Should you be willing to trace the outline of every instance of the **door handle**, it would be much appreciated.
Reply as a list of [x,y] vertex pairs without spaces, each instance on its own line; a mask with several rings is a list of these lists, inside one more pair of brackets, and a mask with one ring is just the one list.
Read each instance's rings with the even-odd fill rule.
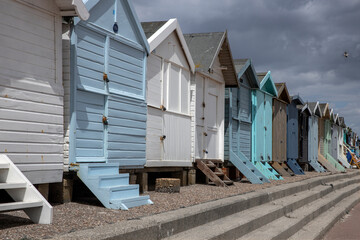
[[103,79],[105,82],[109,82],[108,75],[105,73],[103,73]]
[[164,135],[160,137],[161,142],[162,141],[166,139],[166,135]]
[[103,116],[102,119],[102,121],[104,125],[108,125],[108,118],[105,116]]

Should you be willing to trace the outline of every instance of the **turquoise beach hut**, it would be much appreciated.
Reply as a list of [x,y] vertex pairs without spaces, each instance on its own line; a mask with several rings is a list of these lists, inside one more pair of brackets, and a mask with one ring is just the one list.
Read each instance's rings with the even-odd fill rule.
[[261,172],[269,179],[278,180],[283,178],[268,164],[272,161],[272,102],[273,98],[277,97],[277,91],[274,83],[272,79],[270,71],[266,73],[257,73],[257,76],[260,82],[260,88],[252,90],[252,120],[252,161]]

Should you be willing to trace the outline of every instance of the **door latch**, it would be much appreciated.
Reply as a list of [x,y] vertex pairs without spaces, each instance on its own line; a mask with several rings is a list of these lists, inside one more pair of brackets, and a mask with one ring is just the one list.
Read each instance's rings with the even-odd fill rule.
[[102,121],[104,125],[108,125],[108,118],[105,116],[103,116],[102,119]]
[[103,73],[103,79],[105,82],[109,82],[108,75],[105,73]]
[[162,111],[166,111],[166,107],[163,105],[161,105],[160,108]]
[[166,139],[166,135],[164,135],[160,137],[161,142],[162,141]]

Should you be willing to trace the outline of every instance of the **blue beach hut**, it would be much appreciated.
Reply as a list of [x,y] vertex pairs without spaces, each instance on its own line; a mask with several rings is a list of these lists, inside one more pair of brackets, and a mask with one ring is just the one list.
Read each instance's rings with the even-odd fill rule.
[[251,161],[252,147],[251,141],[252,137],[252,106],[251,95],[252,89],[258,89],[259,85],[256,73],[250,59],[236,59],[234,62],[235,67],[239,84],[239,87],[227,88],[225,90],[225,147],[224,158],[232,163],[251,183],[260,184],[269,181],[261,171],[259,171]]
[[283,178],[268,164],[272,161],[272,104],[273,98],[277,97],[277,91],[274,83],[272,79],[270,71],[265,73],[257,73],[257,76],[260,82],[260,88],[252,90],[252,120],[252,160],[256,167],[269,179],[278,180]]
[[139,196],[139,185],[129,185],[129,173],[119,174],[119,169],[142,168],[146,162],[145,155],[146,144],[145,140],[146,132],[147,107],[145,95],[145,70],[147,56],[149,52],[148,43],[132,5],[129,0],[87,0],[86,7],[90,13],[89,19],[85,21],[75,17],[70,30],[70,84],[65,95],[70,95],[70,102],[67,110],[69,114],[68,144],[69,152],[68,163],[78,171],[78,176],[102,203],[107,208],[124,209],[150,203],[149,196]]

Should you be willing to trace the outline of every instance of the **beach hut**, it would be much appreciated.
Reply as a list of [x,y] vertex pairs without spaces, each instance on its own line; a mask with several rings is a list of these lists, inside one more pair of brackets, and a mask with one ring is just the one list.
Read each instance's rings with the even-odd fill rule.
[[236,59],[234,62],[237,74],[238,74],[239,88],[225,88],[225,150],[224,157],[226,161],[229,161],[252,183],[260,184],[269,181],[255,166],[251,161],[251,146],[252,131],[251,127],[252,121],[252,110],[251,93],[252,89],[259,88],[259,85],[256,73],[250,59]]
[[[307,160],[308,146],[307,148],[308,136],[308,126],[306,122],[303,122],[308,120],[308,116],[312,114],[311,113],[308,107],[303,105],[304,103],[300,96],[291,96],[291,103],[287,105],[287,140],[286,138],[287,146],[286,150],[287,158],[287,164],[295,174],[304,174],[303,170],[298,163],[301,159],[303,162]],[[297,106],[301,106],[300,110]]]
[[15,202],[0,204],[0,212],[23,209],[35,223],[52,223],[52,211],[51,207],[32,184],[36,184],[46,198],[49,191],[49,183],[61,182],[63,178],[63,125],[64,91],[62,77],[62,70],[61,27],[62,17],[78,16],[83,19],[87,19],[89,14],[82,1],[61,0],[39,0],[35,1],[19,0],[2,0],[0,4],[0,27],[1,31],[0,70],[0,162],[1,167],[0,176],[2,188],[11,196]]
[[69,33],[70,61],[64,63],[70,66],[69,74],[64,74],[64,79],[70,79],[69,84],[65,91],[70,100],[65,119],[69,124],[65,132],[69,141],[66,143],[69,150],[69,157],[65,160],[70,166],[70,170],[77,170],[77,175],[106,208],[124,209],[150,203],[149,196],[139,196],[139,185],[129,184],[129,173],[119,174],[119,169],[142,168],[146,162],[146,127],[147,113],[145,79],[146,60],[149,52],[149,45],[133,8],[131,1],[125,0],[104,1],[96,0],[88,0],[85,4],[91,15],[87,21],[76,18],[70,22],[71,29]]
[[[196,70],[191,79],[191,98],[196,99],[195,104],[190,106],[194,114],[195,120],[195,124],[192,129],[193,133],[192,136],[195,141],[195,158],[198,168],[215,184],[224,186],[224,179],[230,183],[222,174],[220,169],[213,167],[209,168],[208,166],[215,166],[216,163],[223,163],[224,159],[224,109],[225,105],[224,101],[225,87],[238,87],[237,77],[228,39],[227,32],[223,32],[184,34],[185,38],[195,65]],[[216,177],[221,175],[221,178]]]
[[194,104],[195,99],[190,99],[190,81],[191,75],[195,70],[194,64],[182,32],[177,19],[169,19],[171,20],[158,22],[143,22],[141,24],[148,39],[151,54],[149,56],[147,62],[147,100],[148,110],[146,140],[147,140],[146,155],[146,167],[189,167],[193,166],[193,151],[194,144],[191,137],[191,128],[194,120],[191,116],[190,109],[191,104]]
[[0,98],[0,139],[1,143],[0,152],[7,155],[33,184],[44,184],[62,181],[63,173],[63,100],[64,92],[62,78],[62,66],[60,61],[62,56],[61,41],[61,28],[62,16],[79,16],[85,19],[89,16],[84,4],[80,1],[74,2],[70,0],[59,1],[51,0],[38,0],[31,4],[27,1],[4,0],[0,2],[1,51],[0,58],[1,63]]
[[339,155],[345,159],[346,159],[346,155],[345,154],[346,152],[344,148],[344,133],[346,126],[344,118],[339,116],[338,119],[339,124],[338,127],[338,135],[339,151]]
[[252,115],[253,119],[252,124],[252,161],[256,166],[268,179],[278,180],[283,178],[274,170],[269,163],[272,161],[272,106],[273,98],[277,97],[277,91],[274,83],[272,79],[270,71],[263,73],[257,73],[258,78],[260,82],[260,88],[252,90],[252,105],[253,103]]
[[[307,104],[312,113],[309,117],[308,126],[309,124],[308,139],[309,139],[308,146],[308,163],[315,171],[320,172],[324,172],[326,171],[323,167],[319,162],[319,129],[318,124],[319,120],[322,116],[322,113],[319,104],[319,102],[311,102]],[[335,171],[333,167],[326,161],[323,162],[331,169]]]
[[323,104],[319,104],[322,116],[319,120],[318,125],[318,130],[319,142],[318,140],[319,156],[318,160],[328,171],[336,172],[340,170],[337,170],[338,164],[339,165],[335,159],[334,162],[332,157],[327,156],[329,147],[329,141],[331,141],[330,126],[330,110],[327,103],[321,103]]
[[350,168],[350,164],[348,163],[347,159],[340,154],[340,151],[343,149],[340,147],[342,144],[341,142],[343,139],[339,132],[342,132],[342,128],[340,127],[340,123],[338,114],[333,114],[335,113],[331,112],[331,142],[330,155],[339,162],[340,162],[340,164],[346,168]]
[[287,124],[287,107],[291,102],[291,98],[288,91],[285,83],[275,83],[277,91],[277,97],[273,98],[272,107],[272,160],[270,163],[273,168],[283,176],[290,176],[295,175],[289,168],[286,164],[287,158],[287,127],[285,127]]

